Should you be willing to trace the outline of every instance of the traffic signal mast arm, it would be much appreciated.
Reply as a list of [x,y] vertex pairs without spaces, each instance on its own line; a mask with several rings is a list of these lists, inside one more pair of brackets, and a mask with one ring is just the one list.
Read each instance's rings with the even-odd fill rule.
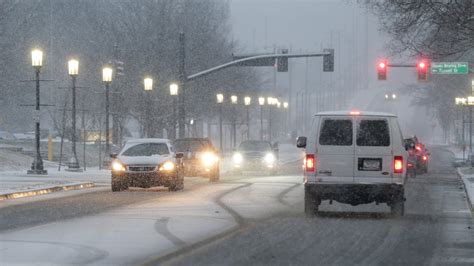
[[208,69],[189,76],[186,79],[186,81],[190,81],[200,77],[202,77],[217,71],[233,66],[238,65],[239,63],[251,61],[261,59],[267,59],[290,58],[313,57],[331,56],[331,53],[304,53],[300,54],[270,54],[253,56],[240,59],[236,60],[214,67]]
[[386,80],[387,76],[388,68],[391,67],[412,68],[416,68],[417,70],[417,76],[418,80],[423,81],[427,81],[428,77],[428,71],[430,64],[426,59],[422,59],[418,60],[416,64],[389,64],[386,59],[381,59],[377,64],[377,72],[378,80]]
[[387,64],[387,67],[417,67],[417,64]]

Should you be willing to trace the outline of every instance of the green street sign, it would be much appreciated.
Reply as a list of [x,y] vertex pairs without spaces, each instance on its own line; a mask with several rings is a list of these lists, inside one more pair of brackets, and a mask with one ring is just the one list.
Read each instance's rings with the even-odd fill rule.
[[431,65],[431,73],[434,74],[467,74],[468,72],[468,63],[466,62],[432,62]]

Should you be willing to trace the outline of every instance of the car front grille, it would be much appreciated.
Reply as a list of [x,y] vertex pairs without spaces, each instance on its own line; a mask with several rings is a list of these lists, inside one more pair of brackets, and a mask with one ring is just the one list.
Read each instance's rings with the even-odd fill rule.
[[248,158],[252,158],[254,159],[259,158],[263,158],[264,156],[264,154],[260,152],[248,152],[244,154],[244,157]]
[[157,166],[129,166],[128,169],[129,171],[136,172],[148,172],[155,171],[156,167]]

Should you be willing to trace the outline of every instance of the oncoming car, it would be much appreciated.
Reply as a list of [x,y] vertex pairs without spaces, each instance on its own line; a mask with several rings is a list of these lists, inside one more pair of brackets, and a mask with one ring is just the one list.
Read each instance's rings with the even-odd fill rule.
[[220,176],[219,160],[218,151],[212,144],[210,140],[206,138],[184,138],[175,140],[174,147],[178,153],[183,153],[184,174],[187,176],[203,176],[209,178],[209,181],[218,181]]
[[137,139],[128,141],[119,154],[110,154],[113,159],[111,166],[112,179],[111,183],[112,191],[121,191],[131,187],[138,187],[147,188],[155,186],[165,186],[171,191],[180,190],[184,188],[184,178],[181,159],[183,154],[176,154],[169,140],[165,139]]
[[306,149],[306,154],[304,166],[305,200],[305,213],[312,215],[318,212],[319,206],[323,200],[336,201],[353,205],[365,204],[373,202],[380,203],[387,203],[393,214],[404,215],[404,187],[406,179],[408,154],[405,148],[401,132],[395,115],[383,113],[357,112],[322,112],[315,115],[310,137],[299,137],[297,141],[297,147]]
[[276,174],[278,170],[278,150],[277,145],[272,145],[269,141],[251,140],[243,141],[235,151],[232,156],[232,161],[233,169],[235,173],[240,173],[247,170],[263,170],[268,172],[271,174]]

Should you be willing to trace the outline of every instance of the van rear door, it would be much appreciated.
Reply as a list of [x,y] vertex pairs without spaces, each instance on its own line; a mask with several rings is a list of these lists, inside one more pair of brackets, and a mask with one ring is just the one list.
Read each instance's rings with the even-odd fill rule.
[[355,121],[356,137],[354,163],[355,182],[360,183],[390,183],[391,181],[392,164],[393,158],[389,119],[382,117],[358,117]]
[[317,152],[316,156],[317,168],[317,181],[322,182],[335,182],[352,183],[354,180],[353,166],[354,168],[354,137],[354,123],[352,117],[337,116],[333,117],[324,117],[320,120],[319,133],[317,141]]

